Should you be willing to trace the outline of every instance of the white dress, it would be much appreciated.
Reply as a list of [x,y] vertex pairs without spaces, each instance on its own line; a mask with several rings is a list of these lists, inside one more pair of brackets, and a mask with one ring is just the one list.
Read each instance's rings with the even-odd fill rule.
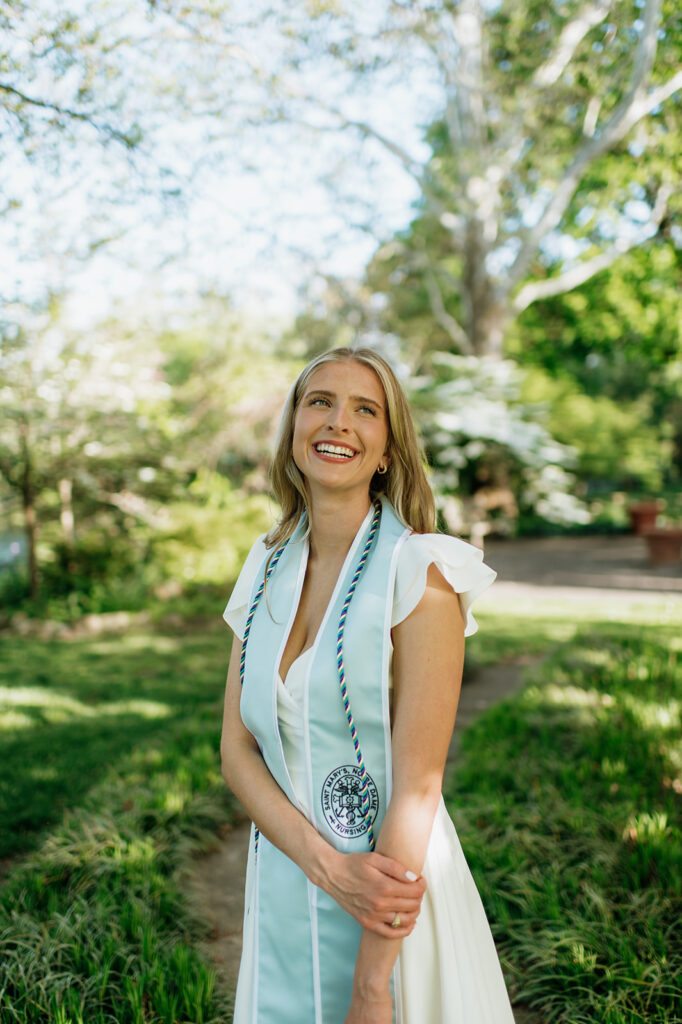
[[[484,910],[452,822],[441,798],[434,820],[423,871],[427,887],[418,921],[411,935],[404,940],[399,957],[399,982],[396,992],[397,1024],[515,1024],[497,954]],[[407,538],[399,553],[393,606],[392,627],[406,618],[419,602],[425,588],[428,566],[433,562],[459,595],[466,621],[465,635],[470,635],[478,629],[470,609],[473,600],[491,584],[496,574],[482,563],[480,550],[447,536],[414,534]],[[302,701],[307,659],[313,648],[302,653],[290,666],[286,682],[278,681],[278,719],[284,754],[294,790],[305,811],[306,786],[302,753],[304,749]],[[263,562],[265,547],[257,543],[247,560],[223,616],[238,637],[242,638],[254,577]],[[247,1009],[251,996],[240,986],[234,1021],[249,1020]],[[251,955],[250,921],[245,922],[244,957]],[[242,960],[243,977],[252,977],[250,965]],[[247,868],[246,906],[253,873]]]

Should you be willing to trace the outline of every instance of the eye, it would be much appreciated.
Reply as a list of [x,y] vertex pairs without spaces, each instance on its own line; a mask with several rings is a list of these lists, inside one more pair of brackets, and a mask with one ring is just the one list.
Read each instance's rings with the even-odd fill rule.
[[330,404],[329,400],[325,398],[319,396],[315,396],[310,399],[308,403],[311,406],[318,405],[329,406]]
[[373,407],[365,406],[361,406],[359,409],[360,412],[367,413],[372,416],[376,416],[376,411]]

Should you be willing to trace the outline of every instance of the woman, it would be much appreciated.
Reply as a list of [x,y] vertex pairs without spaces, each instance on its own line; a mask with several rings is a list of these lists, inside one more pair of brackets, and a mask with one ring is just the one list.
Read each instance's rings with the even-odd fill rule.
[[224,776],[254,822],[247,872],[244,940],[234,1019],[240,1024],[514,1024],[509,1002],[486,917],[441,797],[442,777],[459,697],[465,636],[476,628],[468,606],[494,578],[477,549],[454,538],[434,535],[434,505],[406,399],[389,365],[370,349],[336,349],[315,359],[301,373],[285,404],[272,474],[273,488],[282,510],[278,523],[250,552],[224,615],[236,634],[227,680],[221,750]]

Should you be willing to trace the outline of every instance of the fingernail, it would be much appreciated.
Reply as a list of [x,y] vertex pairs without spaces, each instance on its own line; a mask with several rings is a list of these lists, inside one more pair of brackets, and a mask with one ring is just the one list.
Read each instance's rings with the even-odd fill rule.
[[408,881],[413,882],[417,880],[418,878],[417,874],[411,871],[406,871],[405,876],[406,877]]

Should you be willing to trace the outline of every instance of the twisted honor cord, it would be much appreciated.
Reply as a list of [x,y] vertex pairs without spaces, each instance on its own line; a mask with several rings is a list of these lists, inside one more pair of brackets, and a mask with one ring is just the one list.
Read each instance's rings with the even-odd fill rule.
[[346,681],[343,654],[344,631],[349,607],[372,546],[380,522],[382,506],[377,499],[368,538],[357,566],[344,602],[339,620],[337,635],[337,669],[342,700],[360,772],[361,790],[361,809],[367,829],[367,834],[370,850],[374,850],[376,842],[373,829],[373,820],[370,813],[369,786],[367,773],[357,734],[354,718],[351,710]]
[[[245,664],[247,643],[256,609],[264,592],[266,585],[270,578],[286,547],[287,541],[275,553],[267,570],[266,574],[255,595],[248,614],[245,626],[241,652],[239,669],[240,677],[240,685],[243,689],[245,674]],[[254,836],[254,850],[257,855],[260,833],[258,827],[255,827]]]

